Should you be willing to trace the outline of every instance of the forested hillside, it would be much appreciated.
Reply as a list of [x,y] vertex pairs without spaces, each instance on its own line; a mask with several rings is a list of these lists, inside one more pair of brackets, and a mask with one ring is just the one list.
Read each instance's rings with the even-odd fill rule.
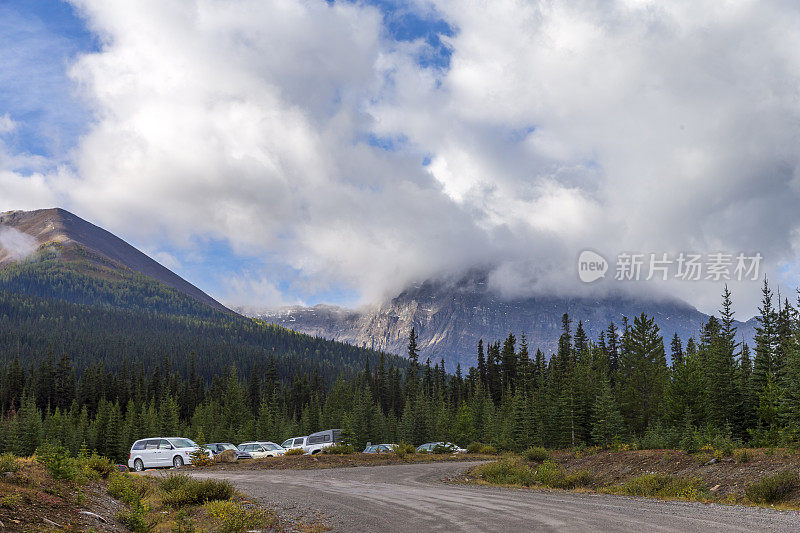
[[[274,356],[280,377],[287,378],[302,373],[316,371],[329,382],[341,374],[352,375],[369,359],[374,364],[380,356],[378,352],[360,349],[346,344],[311,337],[235,315],[219,313],[212,316],[173,315],[130,309],[83,305],[11,293],[0,290],[0,357],[7,361],[17,357],[22,365],[37,364],[49,355],[59,358],[67,353],[79,371],[101,363],[107,371],[116,373],[128,364],[149,370],[161,365],[186,375],[193,355],[198,376],[209,381],[216,375],[226,375],[234,365],[245,373],[258,364]],[[401,358],[390,356],[399,363]]]
[[3,264],[0,270],[0,291],[29,295],[52,300],[62,300],[73,303],[145,311],[151,313],[185,315],[208,318],[218,318],[230,313],[213,308],[154,279],[124,267],[81,246],[70,245],[70,261],[62,261],[62,247],[60,243],[50,243],[37,250],[35,257],[26,261]]

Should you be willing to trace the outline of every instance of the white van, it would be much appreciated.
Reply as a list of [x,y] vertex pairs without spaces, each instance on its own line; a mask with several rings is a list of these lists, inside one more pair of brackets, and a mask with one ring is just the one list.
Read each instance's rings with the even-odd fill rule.
[[328,430],[317,432],[310,435],[306,438],[306,444],[304,448],[307,454],[312,455],[320,453],[323,449],[342,442],[342,429],[331,429]]
[[305,452],[305,450],[307,437],[296,437],[285,440],[281,445],[284,449],[288,450],[296,448],[303,448]]
[[[138,439],[133,445],[130,451],[128,465],[131,470],[142,471],[146,468],[171,467],[178,468],[191,463],[191,454],[199,449],[198,445],[190,439],[177,437],[162,438]],[[210,455],[210,450],[205,452]]]

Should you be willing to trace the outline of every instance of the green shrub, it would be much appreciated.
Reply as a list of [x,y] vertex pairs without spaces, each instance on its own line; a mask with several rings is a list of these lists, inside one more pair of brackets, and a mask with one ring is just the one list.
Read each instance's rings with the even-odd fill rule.
[[454,450],[450,447],[444,444],[439,443],[431,449],[431,453],[436,454],[452,454]]
[[151,530],[150,524],[148,522],[147,517],[150,511],[149,507],[139,500],[128,509],[117,513],[116,519],[132,531],[136,533],[146,533]]
[[706,485],[699,478],[683,478],[666,475],[654,474],[644,474],[633,478],[622,484],[611,488],[613,493],[635,496],[688,499],[693,501],[708,497],[709,493]]
[[[347,444],[339,443],[323,449],[321,453],[329,454],[333,454],[344,455],[351,454],[355,452],[355,448],[351,445]],[[302,448],[296,448],[300,450],[302,454]]]
[[11,493],[7,495],[0,498],[0,508],[12,509],[17,509],[23,502],[22,495],[18,493]]
[[527,460],[533,462],[542,462],[550,459],[550,453],[543,447],[531,447],[523,452],[522,456]]
[[286,451],[285,455],[289,456],[292,455],[304,455],[305,451],[301,448],[293,448]]
[[467,453],[474,454],[480,453],[481,448],[485,445],[479,442],[472,442],[466,447],[467,451]]
[[507,484],[529,486],[535,483],[535,474],[531,467],[521,462],[518,458],[511,456],[507,456],[497,461],[478,467],[477,472],[482,479],[493,484]]
[[37,459],[40,463],[44,464],[51,477],[57,480],[71,481],[75,480],[79,472],[79,465],[75,458],[70,457],[69,452],[63,446],[46,443],[37,448],[35,454]]
[[498,453],[496,447],[495,447],[491,445],[483,445],[479,452],[480,454],[495,455]]
[[107,493],[114,498],[117,499],[130,506],[137,504],[140,500],[150,492],[150,485],[147,479],[122,472],[112,471],[108,478]]
[[403,458],[407,455],[416,453],[416,447],[410,444],[404,443],[397,443],[393,448],[393,453],[399,457],[399,458]]
[[778,503],[786,500],[792,492],[796,490],[800,485],[797,472],[787,470],[771,476],[767,476],[746,488],[746,495],[749,500],[755,503]]
[[4,474],[8,472],[12,473],[16,472],[21,468],[16,458],[13,454],[9,453],[0,454],[0,475]]
[[570,489],[582,487],[592,487],[596,485],[596,482],[592,473],[586,470],[581,470],[567,475],[565,479],[565,484],[564,488],[568,488]]
[[78,457],[78,463],[82,471],[87,477],[93,479],[106,478],[113,472],[117,470],[114,465],[110,460],[95,453],[90,456]]
[[166,505],[177,508],[189,505],[201,504],[212,500],[228,500],[236,494],[233,486],[228,480],[201,480],[182,474],[173,474],[159,481],[159,488],[164,492],[163,501]]
[[734,450],[733,454],[736,460],[741,463],[746,463],[750,461],[750,455],[746,449],[740,449],[738,450]]
[[536,470],[535,477],[537,484],[553,488],[566,488],[566,475],[562,466],[546,459]]
[[213,501],[205,504],[204,507],[207,515],[219,523],[220,527],[218,531],[225,533],[238,533],[247,531],[273,527],[278,523],[274,513],[260,508],[255,508],[249,509],[242,506],[231,501]]

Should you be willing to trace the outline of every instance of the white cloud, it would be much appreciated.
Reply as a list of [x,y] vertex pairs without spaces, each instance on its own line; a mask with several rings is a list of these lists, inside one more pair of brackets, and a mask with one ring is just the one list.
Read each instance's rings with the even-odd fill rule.
[[38,245],[36,238],[21,232],[12,227],[0,227],[0,258],[7,258],[16,261],[24,259],[34,252]]
[[13,131],[17,128],[17,123],[7,114],[0,114],[0,134],[9,133]]
[[[578,291],[574,262],[581,249],[591,248],[611,257],[618,252],[761,251],[774,273],[785,263],[795,264],[800,158],[796,143],[800,129],[800,8],[789,2],[651,1],[417,1],[418,10],[441,15],[456,31],[444,39],[453,51],[449,69],[422,68],[416,60],[426,42],[393,42],[376,8],[360,3],[289,0],[145,0],[133,4],[119,0],[74,0],[103,47],[72,64],[71,74],[96,117],[72,157],[76,176],[0,174],[0,182],[27,206],[49,196],[138,241],[188,246],[193,238],[228,240],[235,250],[287,265],[323,288],[333,282],[360,289],[366,301],[419,278],[480,264],[500,265],[492,279],[506,291]],[[711,311],[720,299],[717,284],[681,284],[661,288]],[[273,283],[245,281],[235,292],[277,302],[283,298]],[[369,134],[404,140],[397,150],[385,151],[362,142]],[[755,310],[756,287],[733,287],[743,310]]]

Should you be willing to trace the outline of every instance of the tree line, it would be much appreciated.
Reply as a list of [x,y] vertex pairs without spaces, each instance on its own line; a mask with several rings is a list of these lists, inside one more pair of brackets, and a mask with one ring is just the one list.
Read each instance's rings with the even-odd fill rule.
[[420,361],[415,330],[410,331],[407,362],[382,354],[375,358],[364,357],[361,371],[334,377],[306,367],[291,373],[281,372],[275,355],[265,353],[243,372],[233,365],[209,379],[199,372],[197,356],[189,356],[186,365],[176,369],[166,357],[158,365],[124,364],[111,373],[100,362],[79,370],[68,355],[43,357],[37,364],[23,365],[17,357],[8,357],[0,369],[0,448],[24,456],[46,441],[58,442],[76,453],[83,444],[109,457],[125,461],[132,441],[149,436],[184,435],[203,442],[287,439],[330,427],[342,427],[357,448],[368,442],[423,442],[445,440],[465,445],[476,440],[514,451],[537,445],[555,448],[586,445],[693,448],[719,438],[762,446],[796,442],[800,431],[800,324],[797,305],[776,298],[765,279],[753,349],[738,341],[730,292],[725,287],[718,315],[710,317],[695,337],[668,339],[668,348],[654,319],[644,314],[609,325],[596,339],[588,339],[581,322],[576,323],[565,313],[557,351],[548,358],[540,350],[532,351],[524,334],[477,345],[477,365],[448,375],[443,362]]

